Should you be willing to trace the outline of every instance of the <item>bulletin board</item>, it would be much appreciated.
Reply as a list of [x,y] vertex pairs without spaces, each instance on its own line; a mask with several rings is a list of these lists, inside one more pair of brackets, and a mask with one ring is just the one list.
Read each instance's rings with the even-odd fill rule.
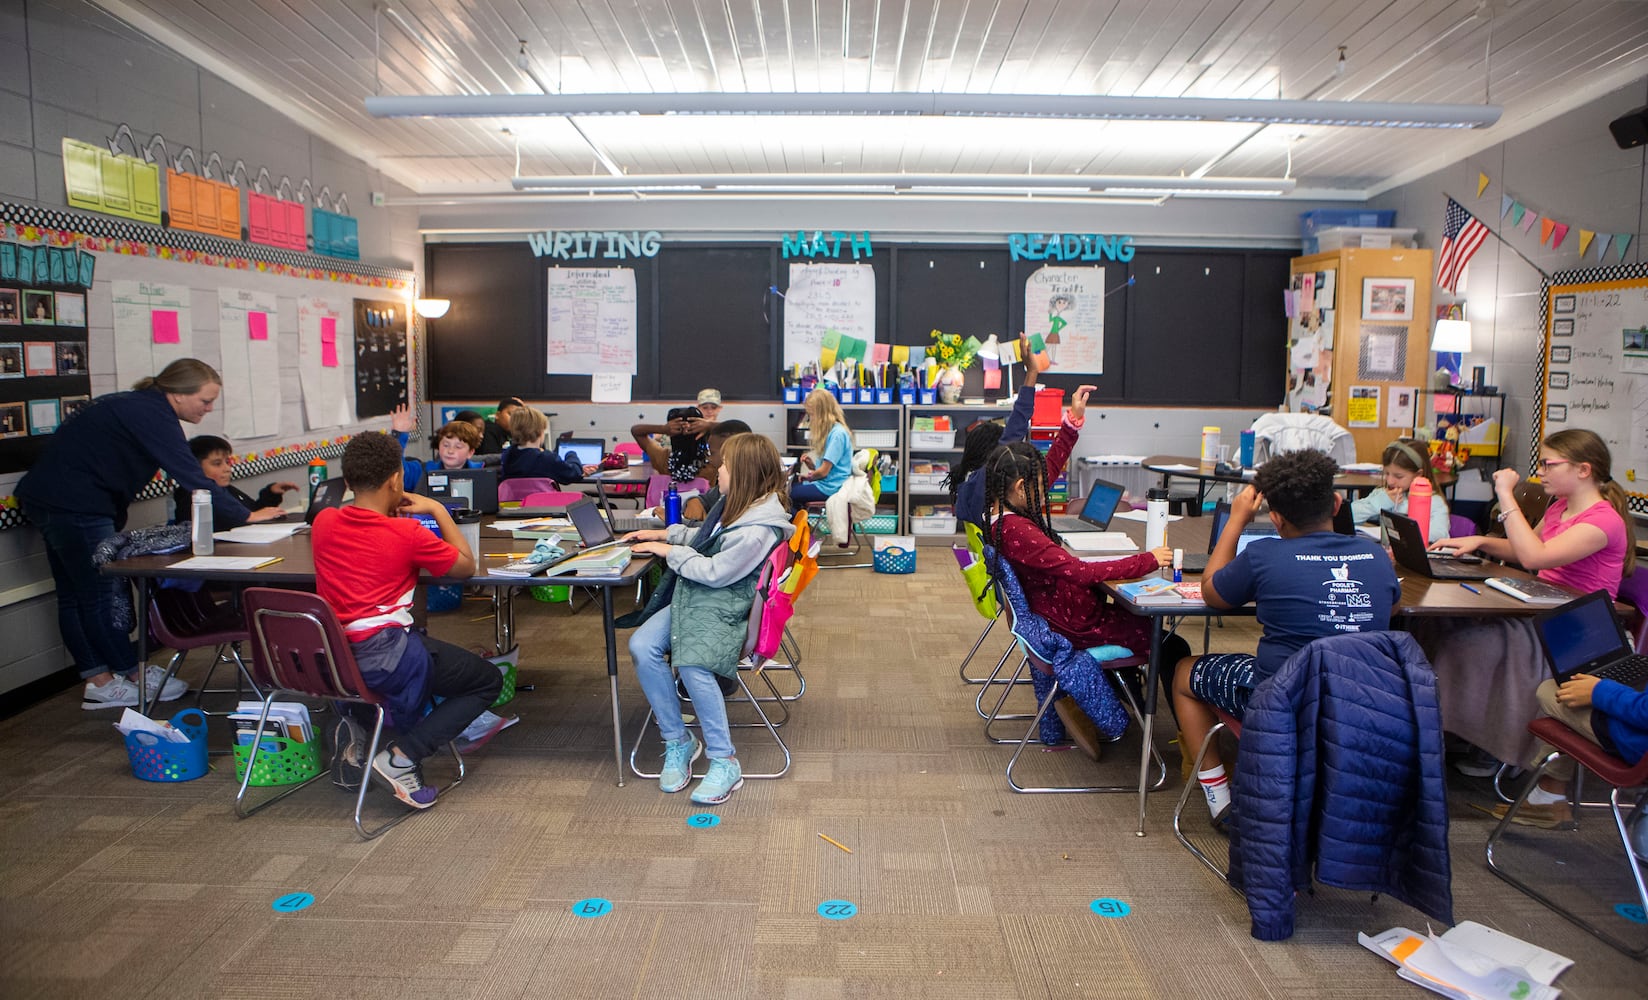
[[1636,263],[1604,268],[1558,272],[1545,282],[1542,306],[1545,339],[1539,365],[1529,469],[1538,458],[1538,442],[1551,433],[1571,427],[1590,429],[1601,436],[1611,452],[1613,477],[1627,492],[1632,511],[1648,514],[1648,264]]
[[95,262],[74,247],[0,238],[0,470],[13,470],[30,466],[60,422],[89,400],[86,290],[93,280]]

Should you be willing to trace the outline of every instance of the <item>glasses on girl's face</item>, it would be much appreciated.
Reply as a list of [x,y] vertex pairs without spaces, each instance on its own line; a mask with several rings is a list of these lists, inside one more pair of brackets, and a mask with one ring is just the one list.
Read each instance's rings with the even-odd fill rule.
[[1541,459],[1536,464],[1538,469],[1543,473],[1560,466],[1571,464],[1570,460],[1556,459]]

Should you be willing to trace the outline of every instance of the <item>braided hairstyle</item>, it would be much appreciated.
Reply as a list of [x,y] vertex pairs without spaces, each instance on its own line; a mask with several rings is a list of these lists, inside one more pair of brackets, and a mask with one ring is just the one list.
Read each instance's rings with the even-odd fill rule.
[[1003,425],[993,420],[987,420],[976,423],[968,429],[964,442],[964,452],[959,462],[954,463],[943,485],[950,495],[952,502],[956,500],[960,487],[975,470],[982,467],[998,445],[1004,430]]
[[[985,486],[985,540],[995,548],[999,560],[1002,540],[1002,519],[990,517],[996,509],[1009,510],[1023,516],[1057,543],[1063,541],[1052,527],[1048,511],[1046,461],[1041,452],[1030,442],[1021,441],[997,446],[984,464]],[[1024,503],[1022,507],[1011,503],[1008,497],[1014,483],[1023,480]],[[996,566],[990,566],[991,575],[995,576]]]

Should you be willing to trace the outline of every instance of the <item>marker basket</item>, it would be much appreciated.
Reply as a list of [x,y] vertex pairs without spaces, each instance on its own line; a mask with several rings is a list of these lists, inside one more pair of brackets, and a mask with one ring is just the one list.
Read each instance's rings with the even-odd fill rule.
[[134,777],[153,782],[180,782],[200,778],[208,772],[208,757],[206,737],[206,716],[198,709],[190,708],[177,713],[171,720],[171,725],[189,735],[188,743],[171,743],[146,732],[134,732],[124,737]]

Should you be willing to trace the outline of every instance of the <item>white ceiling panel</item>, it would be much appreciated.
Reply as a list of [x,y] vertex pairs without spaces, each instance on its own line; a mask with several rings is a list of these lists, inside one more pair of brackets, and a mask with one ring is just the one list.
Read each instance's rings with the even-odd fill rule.
[[[1648,76],[1648,3],[1627,0],[1125,0],[379,0],[95,0],[110,13],[203,65],[232,66],[257,96],[327,131],[416,190],[447,193],[505,188],[516,172],[516,140],[524,176],[604,175],[603,154],[625,173],[944,173],[1283,176],[1292,149],[1292,176],[1303,190],[1375,191],[1426,162],[1440,166],[1614,87]],[[594,117],[567,119],[376,119],[363,109],[369,95],[559,93],[782,92],[912,92],[1229,97],[1501,104],[1502,123],[1485,132],[1010,119]],[[527,45],[527,69],[516,65],[522,40]]]

